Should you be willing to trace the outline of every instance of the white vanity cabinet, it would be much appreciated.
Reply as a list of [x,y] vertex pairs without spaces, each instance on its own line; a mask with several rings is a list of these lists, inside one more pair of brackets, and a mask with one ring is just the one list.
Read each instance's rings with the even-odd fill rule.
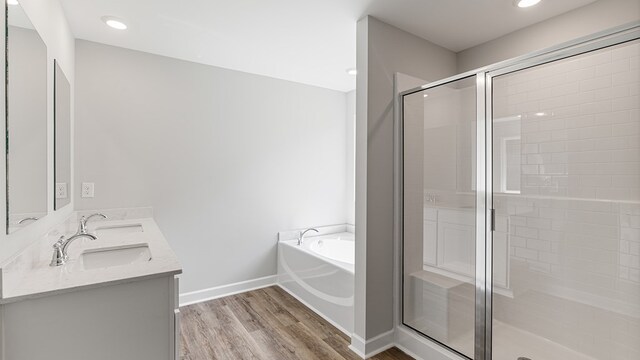
[[[91,223],[98,239],[91,241],[85,238],[76,240],[69,248],[68,261],[61,266],[50,266],[53,244],[59,237],[51,236],[35,243],[11,262],[4,265],[1,272],[0,323],[0,360],[179,360],[180,316],[178,297],[179,289],[179,275],[182,271],[180,263],[152,218],[130,220],[113,220]],[[128,251],[145,247],[145,252]]]
[[114,360],[179,360],[179,314],[176,291],[178,279],[172,275],[155,278],[138,280],[114,285],[102,286],[3,304],[4,350],[3,360]]

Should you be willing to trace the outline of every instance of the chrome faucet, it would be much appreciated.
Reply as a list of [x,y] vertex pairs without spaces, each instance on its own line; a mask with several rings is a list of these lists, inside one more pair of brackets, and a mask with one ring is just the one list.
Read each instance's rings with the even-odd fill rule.
[[37,217],[27,217],[22,219],[17,223],[19,224],[23,224],[29,221],[36,221],[40,219]]
[[304,236],[307,232],[312,231],[313,231],[317,233],[319,232],[317,229],[313,228],[309,228],[301,232],[298,238],[297,246],[298,245],[302,245],[304,238]]
[[95,213],[87,217],[83,216],[82,216],[79,221],[79,226],[76,235],[84,234],[88,234],[88,231],[86,225],[89,220],[95,217],[100,217],[103,219],[108,219],[106,218],[108,217],[103,214],[99,213]]
[[98,213],[87,216],[89,217],[82,216],[79,222],[78,230],[75,234],[68,238],[63,235],[59,239],[53,246],[54,250],[50,266],[60,266],[65,264],[68,259],[68,249],[71,243],[75,241],[76,239],[84,237],[94,241],[98,238],[94,235],[89,233],[86,225],[89,220],[94,217],[100,217],[104,219],[108,219],[105,215]]
[[54,250],[52,260],[49,266],[59,266],[63,265],[67,262],[68,258],[68,248],[71,243],[78,238],[85,237],[91,240],[95,240],[98,238],[94,235],[90,234],[75,234],[67,239],[66,240],[64,235],[60,237],[58,241],[52,246]]

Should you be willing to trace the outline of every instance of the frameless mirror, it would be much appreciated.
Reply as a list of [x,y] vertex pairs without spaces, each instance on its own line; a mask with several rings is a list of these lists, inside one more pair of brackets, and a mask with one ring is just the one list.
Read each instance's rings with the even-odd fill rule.
[[21,6],[16,1],[7,1],[6,32],[7,36],[6,69],[7,78],[6,87],[6,131],[7,145],[6,150],[7,172],[7,232],[9,233],[30,224],[47,213],[47,50],[44,42],[37,32]]
[[60,67],[58,62],[55,60],[54,71],[54,127],[55,131],[54,142],[54,164],[55,170],[54,209],[57,210],[69,204],[70,200],[68,192],[71,177],[70,164],[71,155],[70,150],[71,124],[70,84],[64,73]]

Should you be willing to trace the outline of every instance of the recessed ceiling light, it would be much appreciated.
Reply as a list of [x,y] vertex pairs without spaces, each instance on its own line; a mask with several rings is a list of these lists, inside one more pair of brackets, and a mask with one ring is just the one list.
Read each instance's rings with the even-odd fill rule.
[[19,4],[18,1],[19,0],[7,0],[7,4],[10,5],[17,5]]
[[520,8],[525,8],[533,6],[539,3],[542,0],[516,0],[515,3],[516,6]]
[[123,22],[123,20],[110,16],[103,16],[101,19],[104,23],[112,28],[119,30],[123,30],[127,29],[127,25]]
[[424,94],[423,97],[425,97],[425,98],[429,96],[428,94]]
[[353,68],[351,68],[346,70],[347,74],[354,76],[357,75],[357,69]]
[[537,112],[533,115],[540,117],[546,116],[546,113],[544,112]]

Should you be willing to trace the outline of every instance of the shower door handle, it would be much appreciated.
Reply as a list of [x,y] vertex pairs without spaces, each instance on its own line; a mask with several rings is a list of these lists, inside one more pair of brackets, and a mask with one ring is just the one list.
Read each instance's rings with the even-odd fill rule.
[[491,231],[495,231],[496,229],[496,224],[495,209],[490,209],[490,211],[489,216],[491,217],[490,228]]

